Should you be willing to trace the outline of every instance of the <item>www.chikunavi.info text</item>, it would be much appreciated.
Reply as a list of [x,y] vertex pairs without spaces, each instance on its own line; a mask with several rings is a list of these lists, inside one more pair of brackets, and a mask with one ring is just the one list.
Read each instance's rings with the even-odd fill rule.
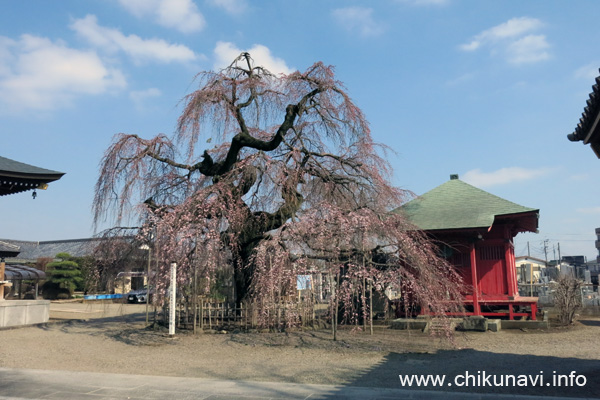
[[546,374],[542,371],[537,374],[490,374],[485,371],[472,372],[466,371],[462,374],[459,374],[453,377],[437,374],[415,374],[399,375],[400,385],[406,387],[441,387],[446,386],[469,387],[570,387],[578,386],[579,387],[585,386],[587,382],[587,378],[583,375],[573,371],[567,374],[560,374],[553,370],[551,374]]

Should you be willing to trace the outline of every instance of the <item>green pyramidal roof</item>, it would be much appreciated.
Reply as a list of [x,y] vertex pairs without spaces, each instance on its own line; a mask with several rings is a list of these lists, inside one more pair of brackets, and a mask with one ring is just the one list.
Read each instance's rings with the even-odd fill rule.
[[416,226],[423,230],[441,230],[479,228],[488,228],[492,226],[496,216],[508,215],[524,213],[538,212],[539,210],[522,206],[493,195],[455,178],[410,201],[397,210],[404,213]]

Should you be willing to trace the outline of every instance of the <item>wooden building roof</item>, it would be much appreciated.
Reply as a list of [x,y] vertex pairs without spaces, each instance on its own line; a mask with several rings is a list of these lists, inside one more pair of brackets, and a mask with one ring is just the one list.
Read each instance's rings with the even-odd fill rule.
[[578,124],[573,132],[567,135],[568,139],[572,141],[583,141],[583,144],[589,144],[599,159],[600,157],[600,89],[600,75],[595,80],[596,83],[592,86],[592,90],[587,101],[587,104],[583,111],[582,115]]
[[[0,241],[0,259],[3,259],[9,257],[15,257],[19,254],[20,250],[20,247],[14,244],[3,241]],[[0,280],[2,280],[1,278],[0,276]]]
[[64,173],[34,166],[16,161],[0,156],[0,196],[2,196],[45,187],[49,183],[60,179]]
[[489,193],[459,180],[457,176],[453,176],[449,181],[412,200],[401,207],[397,211],[402,212],[420,229],[428,231],[467,230],[490,230],[495,221],[499,218],[513,218],[517,224],[518,231],[536,231],[538,226],[538,216],[539,210],[519,205]]

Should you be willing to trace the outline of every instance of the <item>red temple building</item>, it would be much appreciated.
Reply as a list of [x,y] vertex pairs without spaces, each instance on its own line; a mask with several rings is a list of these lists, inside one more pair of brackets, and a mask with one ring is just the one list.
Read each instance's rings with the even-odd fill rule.
[[468,288],[464,295],[465,315],[504,317],[527,317],[535,321],[537,309],[537,297],[524,297],[519,295],[517,281],[513,239],[519,232],[537,232],[539,210],[521,206],[491,194],[468,184],[458,179],[458,175],[452,175],[450,180],[406,204],[399,209],[418,227],[423,230],[439,245],[443,255],[459,272]]

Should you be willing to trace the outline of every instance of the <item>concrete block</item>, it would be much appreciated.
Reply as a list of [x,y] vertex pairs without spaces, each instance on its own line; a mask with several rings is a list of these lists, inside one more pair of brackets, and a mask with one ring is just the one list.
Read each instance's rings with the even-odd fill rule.
[[548,321],[530,320],[502,320],[502,329],[547,329],[549,326]]
[[499,319],[488,319],[487,324],[488,322],[488,330],[492,331],[493,332],[497,332],[501,330],[501,320]]
[[482,316],[469,316],[464,318],[463,318],[462,322],[458,325],[459,330],[472,331],[477,331],[486,332],[488,329],[488,320]]
[[400,318],[390,322],[390,328],[393,329],[405,330],[410,329],[419,330],[423,330],[427,327],[428,320],[424,319]]
[[49,315],[50,301],[44,300],[0,300],[0,328],[7,327],[29,325],[34,324],[45,323],[49,321]]

